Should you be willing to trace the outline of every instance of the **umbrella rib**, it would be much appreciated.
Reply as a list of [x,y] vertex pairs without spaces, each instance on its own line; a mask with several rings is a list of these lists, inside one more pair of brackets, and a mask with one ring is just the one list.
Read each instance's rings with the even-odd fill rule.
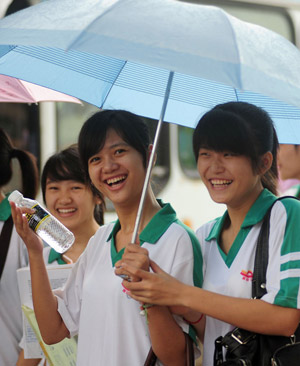
[[241,73],[241,59],[239,49],[237,46],[237,41],[236,32],[235,32],[233,27],[231,23],[228,18],[228,14],[224,11],[225,18],[228,24],[233,36],[235,45],[236,46],[235,48],[237,51],[238,61],[237,65],[239,70],[238,76],[239,74],[239,81],[238,79],[239,85],[239,87],[242,91]]
[[160,117],[156,131],[152,149],[151,152],[147,169],[146,174],[140,201],[136,218],[135,225],[132,237],[132,243],[136,243],[137,236],[145,201],[146,194],[148,187],[153,166],[158,141],[162,124],[164,119],[166,109],[170,93],[170,91],[174,75],[174,71],[170,71],[165,93]]
[[120,75],[121,73],[128,61],[127,60],[123,62],[123,64],[115,78],[116,79],[112,82],[110,87],[102,103],[100,108],[102,108],[104,105],[110,93],[113,86],[116,82],[116,81]]

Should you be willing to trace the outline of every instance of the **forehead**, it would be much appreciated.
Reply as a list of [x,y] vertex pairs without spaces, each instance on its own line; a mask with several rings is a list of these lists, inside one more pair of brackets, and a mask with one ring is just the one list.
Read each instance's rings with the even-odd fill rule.
[[85,184],[79,181],[66,179],[67,180],[57,180],[49,178],[47,178],[46,183],[46,185],[54,184],[57,185],[72,185],[76,184],[85,185]]
[[114,130],[110,129],[109,131],[108,129],[106,136],[103,148],[101,149],[100,150],[100,151],[104,149],[109,149],[120,146],[129,146],[129,144]]

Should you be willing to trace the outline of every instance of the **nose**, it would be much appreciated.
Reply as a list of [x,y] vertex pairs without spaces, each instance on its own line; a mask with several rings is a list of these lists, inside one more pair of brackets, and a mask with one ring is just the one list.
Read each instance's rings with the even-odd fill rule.
[[109,173],[117,169],[118,167],[118,165],[114,158],[110,156],[103,158],[103,164],[102,168],[104,173]]
[[62,204],[66,205],[72,202],[72,198],[69,191],[67,190],[61,190],[59,196],[59,200],[60,204]]
[[224,166],[220,157],[216,156],[211,160],[211,164],[210,167],[212,172],[215,173],[220,173],[224,171]]

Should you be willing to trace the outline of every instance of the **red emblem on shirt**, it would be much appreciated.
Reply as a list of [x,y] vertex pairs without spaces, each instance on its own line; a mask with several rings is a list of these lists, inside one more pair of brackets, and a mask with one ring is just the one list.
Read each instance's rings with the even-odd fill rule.
[[242,279],[246,281],[251,281],[253,277],[253,272],[249,270],[248,271],[242,270],[240,274],[242,275]]

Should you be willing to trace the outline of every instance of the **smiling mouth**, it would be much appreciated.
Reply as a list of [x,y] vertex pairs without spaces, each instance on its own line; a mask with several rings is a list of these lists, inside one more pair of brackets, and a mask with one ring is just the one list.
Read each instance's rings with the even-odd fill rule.
[[77,210],[74,208],[65,209],[59,208],[61,209],[57,209],[58,213],[62,214],[66,214],[75,212]]
[[220,187],[228,186],[234,181],[230,180],[226,180],[222,179],[223,180],[217,179],[213,179],[209,181],[211,182],[210,183],[214,186],[213,187],[217,188]]
[[124,175],[122,176],[111,178],[106,180],[106,183],[111,187],[115,186],[121,183],[126,180],[127,176]]

